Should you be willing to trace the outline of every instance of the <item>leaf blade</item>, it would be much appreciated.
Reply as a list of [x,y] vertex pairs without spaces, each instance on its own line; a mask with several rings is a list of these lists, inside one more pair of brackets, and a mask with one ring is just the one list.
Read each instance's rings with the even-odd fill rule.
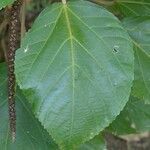
[[[23,90],[30,101],[33,107],[33,111],[45,127],[60,146],[69,149],[92,138],[107,126],[119,113],[122,110],[128,99],[133,78],[133,59],[132,44],[124,29],[120,26],[120,22],[110,13],[94,4],[87,2],[82,2],[71,2],[66,5],[56,4],[46,8],[39,17],[25,38],[22,44],[22,48],[18,50],[16,58],[16,70],[17,80],[20,86]],[[112,100],[112,94],[114,97],[114,103],[118,106],[114,107],[111,106]],[[97,27],[93,23],[93,19],[96,20]],[[126,55],[128,56],[128,60],[122,56]],[[106,30],[105,25],[109,25]],[[36,36],[41,32],[41,36]],[[52,17],[48,17],[50,13]],[[43,20],[47,20],[42,24]],[[114,72],[111,68],[115,68]],[[118,72],[117,78],[116,76],[116,72]],[[81,7],[85,8],[87,9],[81,9]],[[116,31],[119,33],[116,35]]]

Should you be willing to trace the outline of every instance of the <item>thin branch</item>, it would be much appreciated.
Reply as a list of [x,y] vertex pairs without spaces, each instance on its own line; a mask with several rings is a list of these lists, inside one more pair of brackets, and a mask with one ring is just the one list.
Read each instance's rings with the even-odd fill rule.
[[25,18],[26,12],[25,14],[26,8],[26,0],[24,0],[22,4],[21,13],[21,40],[24,36],[26,31],[25,22]]
[[14,141],[15,143],[16,135],[16,118],[15,101],[15,90],[16,84],[15,79],[14,68],[15,52],[17,48],[18,48],[20,44],[19,45],[20,39],[20,11],[22,3],[22,0],[18,0],[16,1],[15,1],[10,10],[9,30],[8,47],[7,55],[8,73],[8,99],[9,115],[10,131],[13,143]]

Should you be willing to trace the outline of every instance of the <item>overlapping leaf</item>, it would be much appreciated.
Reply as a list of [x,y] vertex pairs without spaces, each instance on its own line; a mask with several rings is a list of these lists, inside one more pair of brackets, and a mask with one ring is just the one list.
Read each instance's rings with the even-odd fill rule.
[[17,137],[15,143],[12,143],[9,132],[9,125],[8,112],[7,93],[7,77],[5,64],[0,64],[0,149],[3,150],[36,150],[42,150],[40,149],[46,150],[50,150],[50,149],[54,150],[58,149],[56,145],[52,143],[52,142],[47,132],[44,131],[43,128],[31,112],[30,107],[27,103],[26,99],[24,97],[21,93],[19,89],[17,91],[16,101],[17,105]]
[[150,1],[148,0],[117,0],[113,3],[115,4],[111,6],[113,7],[111,7],[114,12],[120,12],[125,16],[141,16],[150,15]]
[[106,130],[107,130],[115,134],[116,135],[124,135],[136,133],[137,131],[133,125],[133,122],[130,120],[129,115],[127,109],[128,105],[131,106],[128,104],[123,110],[110,125]]
[[0,0],[0,10],[8,5],[9,5],[15,1],[16,0]]
[[131,102],[130,100],[126,108],[127,113],[128,111],[128,116],[132,123],[132,124],[136,130],[141,132],[146,131],[150,131],[150,104],[146,104],[141,100],[136,99],[138,98],[133,98],[132,96]]
[[22,47],[18,51],[16,57],[16,75],[18,84],[32,105],[33,111],[43,125],[61,147],[67,149],[71,149],[84,142],[92,138],[96,135],[113,121],[123,108],[128,100],[133,78],[133,58],[132,43],[131,43],[128,35],[121,26],[119,21],[110,13],[104,9],[89,2],[83,1],[75,1],[64,5],[60,3],[48,7],[42,12],[25,38],[22,42]]
[[140,17],[125,19],[123,23],[124,25],[127,29],[132,39],[134,44],[135,56],[135,76],[133,88],[133,95],[141,99],[143,99],[148,103],[150,103],[150,63],[150,16],[146,16],[148,17]]
[[134,133],[139,132],[150,131],[150,104],[145,104],[143,100],[140,100],[136,98],[133,97],[132,96],[124,109],[121,113],[116,119],[110,126],[108,129],[109,130],[115,133],[120,135]]

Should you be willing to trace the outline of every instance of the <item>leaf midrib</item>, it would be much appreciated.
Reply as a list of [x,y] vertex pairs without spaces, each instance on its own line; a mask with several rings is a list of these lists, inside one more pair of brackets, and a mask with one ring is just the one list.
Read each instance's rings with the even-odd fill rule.
[[71,142],[72,134],[73,127],[74,117],[74,109],[75,101],[74,103],[75,99],[74,101],[75,94],[75,90],[74,92],[75,86],[75,80],[74,82],[75,78],[75,63],[74,54],[75,56],[74,52],[73,39],[73,38],[71,26],[68,13],[67,8],[67,6],[65,5],[63,6],[66,20],[68,30],[70,38],[70,44],[71,48],[70,46],[71,54],[71,60],[72,68],[71,66],[72,70],[72,100],[71,111],[72,109],[71,116],[71,123],[69,137],[69,143]]
[[[82,20],[79,16],[74,13],[70,8],[68,8],[69,12],[78,20],[82,23],[94,34],[95,34],[95,35],[107,48],[111,51],[109,46],[106,46],[108,45],[104,42],[103,38],[102,38],[93,30],[83,21]],[[112,53],[114,57],[118,63],[121,69],[124,73],[129,80],[129,77],[125,70],[123,68],[120,62],[116,56]]]

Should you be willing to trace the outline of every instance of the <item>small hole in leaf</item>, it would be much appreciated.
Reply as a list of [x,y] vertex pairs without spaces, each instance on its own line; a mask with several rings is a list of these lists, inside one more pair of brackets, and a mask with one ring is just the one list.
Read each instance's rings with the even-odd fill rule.
[[119,46],[117,45],[116,44],[113,48],[113,52],[116,53],[120,52],[119,51]]

